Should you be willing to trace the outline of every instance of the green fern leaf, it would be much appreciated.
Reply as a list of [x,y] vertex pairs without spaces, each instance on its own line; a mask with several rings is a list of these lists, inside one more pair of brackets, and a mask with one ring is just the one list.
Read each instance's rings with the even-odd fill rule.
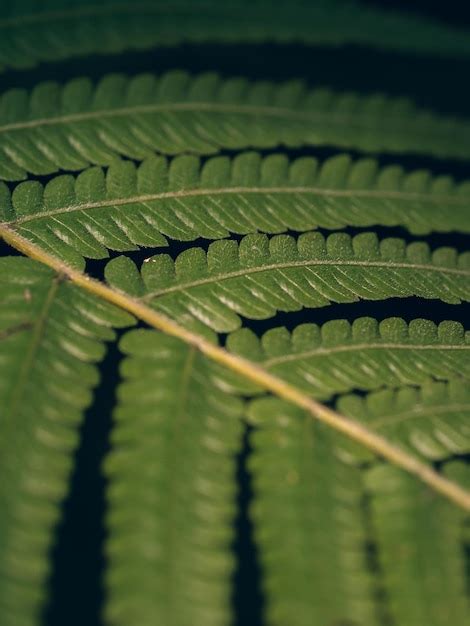
[[147,626],[170,624],[213,626],[230,623],[230,580],[234,564],[229,548],[233,538],[233,521],[235,513],[235,456],[241,444],[241,402],[216,387],[211,371],[213,366],[192,347],[156,332],[138,330],[127,333],[120,345],[127,356],[122,365],[124,383],[120,388],[112,451],[106,462],[106,472],[111,481],[108,492],[110,511],[108,518],[110,537],[107,547],[110,568],[107,580],[110,594],[107,615],[111,624],[127,626],[131,623]]
[[450,625],[465,626],[469,622],[470,612],[465,589],[465,565],[461,548],[463,519],[460,512],[443,501],[436,498],[420,485],[404,474],[386,466],[379,466],[368,472],[367,483],[371,498],[372,525],[374,532],[391,616],[395,623],[410,626],[446,626]]
[[401,167],[391,166],[379,169],[375,160],[363,159],[353,162],[349,156],[341,155],[319,163],[315,158],[301,158],[290,163],[283,154],[263,158],[257,153],[246,153],[233,158],[215,157],[202,164],[195,156],[179,156],[169,162],[163,157],[150,157],[137,168],[130,162],[118,162],[110,166],[105,176],[100,168],[87,169],[76,178],[60,175],[43,187],[37,180],[20,183],[11,194],[6,185],[0,187],[0,220],[34,242],[75,264],[75,252],[90,258],[105,258],[108,250],[129,251],[138,246],[158,247],[166,245],[166,238],[188,241],[201,237],[212,239],[227,237],[230,233],[245,234],[261,231],[272,234],[288,230],[304,231],[316,228],[338,229],[350,225],[363,227],[381,224],[388,226],[403,225],[414,233],[425,234],[431,231],[470,231],[470,182],[455,185],[447,176],[433,178],[424,170],[405,174]]
[[253,453],[249,466],[253,476],[255,496],[252,512],[264,575],[265,590],[267,597],[267,622],[269,626],[355,623],[367,626],[375,625],[372,572],[368,570],[364,548],[367,538],[361,502],[363,495],[362,477],[359,468],[348,466],[334,455],[330,438],[299,410],[273,399],[261,399],[250,405],[249,419],[258,426],[252,437]]
[[[258,427],[252,438],[254,450],[250,463],[256,498],[252,513],[265,574],[265,589],[268,601],[267,622],[268,626],[355,623],[367,626],[384,623],[379,616],[390,612],[397,624],[411,626],[466,625],[470,614],[465,595],[465,567],[460,547],[463,520],[461,513],[404,474],[389,466],[377,466],[365,473],[358,468],[347,464],[335,453],[338,443],[291,405],[271,399],[260,399],[250,405],[249,418]],[[366,559],[364,548],[366,541],[374,543],[379,552],[381,569],[377,573]],[[386,603],[379,607],[375,602],[379,593]],[[371,511],[367,506],[366,494],[371,498]],[[377,580],[383,570],[385,578]]]
[[[431,460],[444,459],[452,455],[469,453],[470,449],[470,393],[468,381],[455,379],[447,383],[428,381],[421,388],[403,387],[396,390],[386,389],[374,392],[363,398],[353,394],[340,397],[336,406],[341,413],[364,423],[370,428],[379,432],[388,439],[398,442],[404,447]],[[371,458],[362,447],[348,445],[348,449],[354,448],[353,458],[367,460]]]
[[290,41],[337,46],[342,43],[359,43],[387,49],[394,49],[447,56],[470,55],[467,32],[444,26],[435,22],[397,13],[391,13],[355,2],[328,1],[298,2],[247,2],[243,0],[227,0],[223,3],[205,0],[123,3],[116,0],[88,1],[86,6],[79,6],[71,0],[47,1],[38,4],[28,0],[6,0],[2,10],[0,31],[3,43],[0,59],[0,69],[30,67],[42,61],[65,59],[97,53],[114,54],[130,49],[139,50],[151,48],[156,45],[169,46],[184,42],[282,42]]
[[97,301],[77,288],[63,281],[51,270],[24,258],[5,257],[0,260],[0,438],[0,621],[3,626],[36,623],[46,596],[45,584],[50,570],[49,554],[60,513],[60,506],[68,490],[74,451],[78,442],[78,431],[85,410],[92,398],[91,391],[98,382],[98,372],[95,363],[103,358],[105,350],[104,341],[111,341],[115,335],[110,326],[129,325],[131,318],[107,304]]
[[[400,318],[389,318],[379,322],[372,318],[358,318],[352,324],[345,320],[334,320],[327,322],[320,327],[315,324],[301,324],[291,334],[284,328],[274,328],[266,332],[261,339],[246,328],[236,331],[228,336],[226,345],[230,351],[247,359],[263,365],[268,371],[289,382],[316,398],[326,400],[336,394],[357,390],[371,390],[386,386],[391,388],[407,385],[417,385],[425,383],[429,378],[448,380],[459,378],[470,380],[470,335],[458,322],[446,321],[437,326],[429,320],[417,319],[408,324]],[[227,383],[243,393],[256,391],[242,377],[226,374]],[[360,418],[360,407],[351,415]]]
[[95,86],[87,79],[75,79],[62,86],[51,82],[39,84],[31,93],[17,89],[6,92],[0,100],[0,179],[21,180],[28,174],[50,174],[61,169],[80,170],[90,163],[108,165],[119,155],[140,159],[146,158],[156,150],[165,154],[188,152],[211,155],[221,148],[239,149],[249,147],[272,148],[281,144],[289,146],[316,145],[336,145],[344,148],[353,147],[366,151],[417,152],[449,157],[464,158],[470,156],[470,125],[468,121],[444,118],[416,108],[405,99],[388,99],[381,95],[362,97],[352,93],[336,94],[326,89],[308,90],[300,81],[278,84],[265,82],[251,83],[242,79],[221,80],[216,74],[203,74],[193,77],[183,72],[170,72],[160,77],[144,74],[130,78],[117,74],[107,75]]
[[247,235],[239,244],[232,240],[216,241],[210,245],[207,254],[202,249],[193,247],[179,255],[175,263],[168,255],[159,254],[143,263],[141,280],[133,263],[128,257],[118,257],[108,263],[105,274],[109,283],[126,292],[127,285],[121,279],[131,272],[133,293],[159,311],[181,323],[199,328],[204,324],[219,332],[230,332],[241,326],[240,315],[252,319],[266,319],[281,311],[295,311],[305,307],[313,308],[325,306],[332,302],[354,302],[360,299],[377,300],[392,297],[418,296],[425,298],[437,298],[452,304],[470,300],[470,253],[458,256],[451,248],[441,248],[431,253],[425,242],[415,242],[407,246],[401,239],[385,239],[379,242],[374,233],[364,233],[352,238],[344,233],[334,233],[326,239],[318,232],[302,234],[297,240],[284,234],[269,239],[264,235]]

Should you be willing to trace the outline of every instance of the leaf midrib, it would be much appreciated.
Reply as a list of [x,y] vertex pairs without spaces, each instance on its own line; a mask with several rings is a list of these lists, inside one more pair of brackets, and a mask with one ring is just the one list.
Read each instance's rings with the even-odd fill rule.
[[[301,111],[290,108],[263,105],[227,104],[215,102],[201,102],[169,102],[156,104],[138,105],[109,109],[103,109],[59,116],[12,123],[0,126],[0,134],[8,132],[54,125],[66,124],[96,119],[154,113],[164,111],[168,112],[179,111],[225,113],[255,115],[303,121],[310,121],[314,120],[324,122],[328,125],[348,126],[349,130],[356,125],[360,129],[368,126],[364,122],[371,119],[370,113],[363,112],[346,114],[316,111]],[[414,116],[407,120],[398,115],[392,115],[387,117],[387,123],[397,123],[400,130],[408,130],[416,136],[423,136],[427,138],[431,135],[436,136],[442,135],[448,138],[450,130],[440,125],[432,126],[427,123],[425,128],[417,128],[417,121]],[[397,133],[397,127],[382,127],[383,132]],[[441,121],[449,121],[443,117]],[[361,123],[357,122],[358,117]]]
[[462,350],[470,350],[470,344],[428,344],[424,345],[420,344],[402,344],[386,342],[375,342],[371,343],[367,343],[337,346],[328,348],[319,347],[319,348],[261,360],[263,365],[269,368],[281,364],[305,359],[310,357],[321,356],[326,356],[346,352],[363,351],[371,349],[421,350],[419,351],[434,350],[445,351]]
[[[177,577],[176,573],[178,562],[174,557],[178,553],[177,546],[177,533],[175,533],[177,516],[175,516],[175,490],[174,488],[176,473],[175,471],[170,471],[168,485],[169,501],[167,510],[169,523],[168,525],[169,531],[168,544],[167,548],[169,555],[168,562],[167,589],[168,593],[167,596],[168,616],[174,623],[175,609],[175,590]],[[180,372],[180,383],[178,387],[179,391],[175,413],[171,418],[171,431],[169,445],[170,450],[175,443],[179,441],[178,433],[183,428],[187,417],[186,412],[189,396],[192,372],[196,358],[196,350],[194,346],[189,346],[185,357],[183,366]],[[170,458],[170,463],[174,463],[177,458],[177,454]]]
[[292,195],[299,194],[333,197],[357,197],[427,202],[438,205],[443,204],[467,207],[470,203],[470,199],[456,194],[442,194],[418,192],[371,189],[335,189],[320,187],[291,185],[293,186],[263,187],[247,187],[243,186],[231,187],[186,189],[175,191],[160,192],[153,194],[143,194],[122,198],[111,199],[107,198],[100,201],[69,205],[59,208],[23,216],[2,223],[7,226],[13,226],[58,215],[88,210],[143,203],[168,199],[207,196],[243,194],[288,194]]
[[401,263],[385,260],[380,261],[328,259],[322,260],[314,260],[282,262],[281,263],[242,268],[238,270],[221,274],[216,274],[203,278],[174,285],[170,287],[157,290],[146,294],[139,299],[144,302],[173,293],[183,291],[207,284],[211,284],[231,279],[268,271],[287,269],[298,267],[332,266],[337,267],[345,266],[368,267],[407,269],[470,277],[470,269],[449,268],[437,266],[412,263]]
[[413,409],[409,409],[403,412],[403,413],[380,416],[380,418],[374,419],[374,416],[371,416],[371,421],[369,425],[373,428],[380,429],[392,424],[408,421],[427,415],[433,416],[434,415],[445,414],[449,412],[470,411],[470,403],[457,403],[453,404],[443,405],[423,406]]

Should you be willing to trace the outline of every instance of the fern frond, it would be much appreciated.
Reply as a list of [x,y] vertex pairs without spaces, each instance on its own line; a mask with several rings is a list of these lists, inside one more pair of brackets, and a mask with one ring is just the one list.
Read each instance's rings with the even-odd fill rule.
[[[400,318],[389,318],[379,322],[372,318],[357,318],[352,324],[345,320],[335,320],[327,322],[320,327],[315,324],[301,324],[291,334],[284,328],[275,328],[266,332],[261,339],[248,329],[241,329],[228,336],[226,345],[230,351],[251,361],[262,364],[268,371],[289,382],[316,398],[324,400],[335,394],[348,392],[356,389],[371,390],[384,386],[391,387],[423,384],[430,378],[445,380],[460,378],[464,380],[470,380],[470,333],[466,332],[460,323],[445,320],[437,326],[431,320],[415,319],[408,324]],[[243,392],[256,391],[241,378],[226,375],[227,380],[235,388]],[[359,408],[352,414],[359,419],[363,417]]]
[[[382,458],[405,470],[465,510],[470,511],[470,493],[459,485],[445,478],[415,457],[410,455],[360,424],[348,419],[326,406],[322,405],[296,387],[271,374],[267,370],[252,362],[231,353],[215,344],[213,335],[209,341],[203,334],[193,332],[152,308],[135,297],[106,285],[69,266],[19,235],[9,228],[0,224],[0,233],[3,239],[20,251],[51,268],[80,288],[100,299],[117,306],[157,329],[190,345],[213,362],[241,375],[278,397],[304,410],[313,417],[334,430],[365,446]],[[124,284],[128,283],[132,286],[133,270],[128,266],[123,268],[125,276]],[[223,389],[228,387],[221,386],[221,380],[217,387]]]
[[271,398],[258,400],[250,405],[249,418],[257,427],[252,436],[253,453],[249,461],[249,468],[253,476],[255,499],[251,508],[264,576],[264,589],[267,596],[267,626],[302,626],[355,623],[370,626],[377,624],[374,613],[372,573],[368,570],[365,547],[368,538],[361,503],[363,492],[361,471],[356,467],[347,465],[336,456],[328,433],[318,427],[298,408]]
[[142,50],[158,45],[167,46],[187,42],[235,42],[258,43],[270,41],[283,43],[288,41],[336,46],[347,43],[356,43],[387,49],[451,56],[470,56],[468,33],[426,19],[381,10],[354,2],[329,1],[325,2],[282,2],[227,0],[223,3],[205,0],[163,1],[127,3],[116,0],[89,0],[85,6],[79,6],[72,0],[50,1],[35,3],[30,0],[6,0],[2,9],[0,32],[3,43],[0,60],[0,69],[30,67],[44,61],[54,61],[92,54],[115,54],[129,49]]
[[[396,390],[385,389],[371,393],[364,397],[352,394],[340,397],[336,405],[338,411],[363,423],[369,428],[381,433],[384,437],[431,460],[440,460],[455,454],[463,454],[470,451],[470,388],[467,380],[454,379],[447,383],[428,381],[418,388],[404,387]],[[354,457],[363,459],[370,458],[365,450],[354,445]]]
[[[94,397],[107,342],[116,340],[116,329],[140,324],[122,337],[112,432],[103,465],[106,492],[103,620],[110,626],[230,626],[234,619],[233,590],[240,477],[253,481],[254,495],[250,508],[266,601],[265,626],[467,626],[470,621],[469,553],[470,467],[454,458],[470,454],[470,331],[453,321],[356,318],[354,303],[395,298],[413,298],[431,318],[438,303],[449,311],[470,300],[470,252],[459,253],[470,230],[470,182],[390,164],[384,153],[470,160],[470,118],[433,113],[407,99],[379,93],[342,92],[297,80],[281,83],[267,81],[225,77],[223,59],[215,60],[219,73],[107,74],[71,79],[69,64],[42,73],[59,79],[0,93],[0,241],[26,257],[0,257],[0,626],[38,626],[48,612],[50,580],[56,577],[53,549],[58,533],[85,414]],[[95,0],[3,0],[0,18],[0,71],[85,56],[200,42],[363,44],[377,48],[470,58],[469,33],[425,19],[377,9],[355,0]],[[302,324],[292,331],[254,322],[304,308],[312,319],[335,317],[313,310],[344,302],[352,320]],[[388,227],[418,235],[454,233],[455,248],[433,248],[438,238],[380,238]],[[152,247],[143,263],[116,254]],[[316,151],[337,154],[327,160],[288,157]],[[173,53],[154,49],[160,73]],[[217,45],[189,64],[203,66]],[[394,315],[392,299],[382,303],[385,315]],[[20,76],[11,74],[5,82],[21,86]],[[251,329],[272,328],[259,338]],[[110,263],[86,263],[112,256]],[[319,73],[329,81],[327,65]]]
[[91,391],[98,381],[98,371],[94,364],[102,359],[105,350],[104,342],[114,338],[114,331],[109,327],[130,324],[129,316],[62,280],[50,269],[24,258],[6,257],[0,259],[0,292],[2,297],[0,313],[0,622],[3,626],[34,625],[46,596],[45,584],[50,568],[49,554],[60,513],[60,505],[67,491],[78,434],[84,411],[91,400]]
[[233,79],[223,80],[214,73],[191,76],[184,72],[174,71],[158,77],[145,73],[131,78],[118,74],[107,75],[95,86],[86,78],[75,79],[62,86],[52,82],[38,84],[31,93],[17,89],[6,92],[0,100],[0,179],[21,180],[29,172],[37,175],[54,173],[60,169],[79,170],[91,164],[111,164],[118,154],[141,160],[157,151],[167,154],[187,153],[212,154],[223,148],[240,149],[248,147],[271,148],[279,145],[294,146],[327,144],[367,151],[412,152],[429,153],[437,156],[463,158],[470,156],[470,123],[466,120],[446,118],[418,109],[409,100],[386,97],[382,95],[362,96],[350,93],[335,93],[327,89],[308,90],[303,83],[296,81],[280,84]]
[[206,254],[202,249],[194,247],[180,254],[175,262],[168,255],[160,254],[147,259],[142,265],[141,278],[133,262],[128,257],[118,257],[108,263],[105,274],[109,283],[140,298],[157,310],[185,325],[208,326],[218,332],[230,332],[241,326],[241,316],[253,319],[266,319],[281,311],[296,311],[304,307],[317,308],[336,302],[354,302],[360,299],[377,300],[392,297],[419,296],[425,298],[436,298],[455,304],[470,299],[470,253],[458,255],[452,248],[440,248],[431,253],[427,243],[415,242],[406,246],[404,240],[388,238],[379,242],[375,233],[363,233],[352,238],[344,233],[332,233],[327,239],[319,232],[302,234],[297,240],[287,235],[278,235],[271,238],[261,234],[246,235],[239,244],[233,240],[214,241]]
[[421,626],[425,624],[431,626],[465,626],[470,621],[470,612],[466,597],[464,553],[461,547],[462,531],[462,517],[459,511],[440,498],[435,498],[428,490],[405,474],[392,467],[381,465],[371,470],[366,477],[371,499],[372,521],[389,609],[394,623],[410,626]]
[[109,592],[108,620],[113,624],[127,626],[131,623],[147,626],[162,624],[217,626],[230,623],[230,581],[234,563],[230,548],[233,537],[236,492],[235,457],[241,443],[241,402],[214,385],[210,362],[193,347],[154,331],[136,330],[126,334],[120,345],[127,356],[122,365],[123,383],[119,390],[119,402],[115,413],[116,425],[112,438],[113,449],[106,461],[106,473],[110,479],[108,525],[110,532],[107,548],[110,566],[107,577]]
[[105,258],[108,249],[124,251],[140,246],[166,246],[166,236],[176,240],[190,241],[197,238],[216,239],[227,237],[230,233],[247,234],[259,231],[274,234],[287,230],[304,231],[319,227],[335,230],[349,225],[363,227],[379,224],[387,226],[403,225],[415,234],[453,231],[470,232],[470,181],[457,185],[447,176],[432,177],[424,170],[407,173],[399,166],[379,167],[374,159],[353,160],[345,154],[320,162],[314,158],[302,158],[289,162],[286,156],[279,154],[262,158],[258,153],[244,153],[233,158],[215,157],[203,163],[196,156],[180,156],[168,161],[163,157],[149,157],[138,168],[131,162],[119,161],[111,165],[106,174],[99,168],[87,169],[75,179],[71,176],[58,176],[44,186],[35,180],[21,183],[10,193],[7,186],[0,183],[0,221],[7,224],[29,239],[51,250],[66,261],[74,258],[74,251],[88,258]]

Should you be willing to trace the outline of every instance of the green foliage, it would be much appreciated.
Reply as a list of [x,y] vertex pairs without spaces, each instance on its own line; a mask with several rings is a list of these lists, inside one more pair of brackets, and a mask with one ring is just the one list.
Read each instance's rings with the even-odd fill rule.
[[31,93],[17,88],[6,92],[0,100],[0,180],[21,180],[29,173],[38,175],[54,173],[60,169],[79,170],[91,163],[109,165],[119,155],[142,160],[156,151],[171,155],[187,152],[209,155],[223,148],[238,150],[251,146],[263,148],[329,145],[371,151],[427,153],[443,157],[470,158],[470,121],[443,117],[417,108],[407,99],[386,97],[380,94],[362,96],[352,93],[339,94],[323,88],[309,90],[300,80],[279,84],[267,82],[250,82],[241,78],[223,79],[213,72],[193,76],[181,71],[171,71],[159,77],[149,74],[142,74],[129,78],[121,74],[106,75],[96,86],[87,78],[74,79],[62,86],[53,82],[39,83]]
[[54,539],[54,531],[60,516],[60,506],[68,490],[74,451],[78,443],[78,430],[82,422],[84,412],[92,400],[92,389],[98,384],[98,371],[95,364],[103,358],[105,351],[104,342],[114,340],[115,334],[111,326],[129,325],[131,318],[105,303],[95,300],[77,288],[63,281],[52,271],[26,258],[0,258],[0,292],[2,296],[0,314],[0,610],[2,626],[20,626],[35,623],[35,617],[46,596],[45,584],[50,572],[49,552]]
[[216,387],[212,371],[213,365],[195,349],[173,338],[145,330],[136,330],[126,334],[120,346],[126,357],[121,368],[124,381],[119,390],[119,406],[115,413],[116,425],[112,439],[113,449],[106,462],[106,473],[111,482],[108,494],[109,505],[108,526],[110,533],[107,547],[110,569],[107,580],[110,593],[107,613],[110,623],[126,626],[131,623],[147,626],[172,623],[211,626],[230,622],[230,580],[234,567],[234,560],[229,549],[234,537],[233,524],[236,511],[235,456],[240,447],[242,403]]
[[163,156],[148,157],[137,169],[132,162],[120,161],[112,164],[105,173],[99,168],[88,168],[75,179],[69,175],[55,177],[43,187],[37,180],[20,183],[11,193],[6,185],[0,186],[0,218],[26,237],[74,264],[79,263],[74,252],[89,258],[105,258],[108,250],[128,251],[140,246],[166,246],[166,237],[188,242],[200,237],[215,239],[260,231],[273,234],[288,230],[304,231],[316,228],[338,229],[347,226],[369,227],[378,224],[389,226],[403,225],[415,234],[455,230],[470,232],[470,181],[458,185],[448,176],[431,177],[425,169],[407,173],[399,166],[379,167],[375,159],[352,160],[348,155],[337,156],[320,163],[316,158],[304,157],[290,162],[284,154],[277,154],[262,158],[258,153],[244,153],[233,158],[216,156],[203,163],[195,156],[180,156],[169,161]]
[[416,482],[394,468],[380,465],[366,473],[366,481],[371,500],[371,523],[376,542],[379,564],[383,577],[383,584],[387,591],[389,611],[395,623],[416,626],[427,624],[434,626],[463,626],[468,623],[469,611],[465,588],[465,566],[461,546],[461,517],[458,511],[439,499],[433,497]]
[[[0,192],[0,237],[27,257],[0,257],[0,626],[39,626],[48,600],[51,557],[85,413],[93,399],[107,342],[117,342],[116,330],[139,323],[142,327],[125,332],[117,345],[122,355],[110,447],[102,465],[107,482],[105,601],[103,619],[107,626],[228,626],[233,623],[234,525],[238,510],[237,459],[248,436],[247,465],[254,492],[250,513],[262,568],[266,626],[463,626],[469,622],[467,543],[470,473],[465,457],[470,451],[470,332],[455,320],[470,299],[470,252],[465,252],[463,235],[470,232],[470,184],[422,169],[410,171],[381,159],[381,152],[470,159],[470,122],[421,110],[404,98],[330,91],[295,80],[281,84],[176,70],[162,74],[109,74],[97,81],[70,77],[63,84],[39,81],[31,91],[14,88],[0,95]],[[111,0],[81,6],[71,0],[7,0],[0,21],[0,67],[23,68],[47,61],[189,42],[297,42],[334,45],[356,42],[382,48],[470,56],[466,32],[352,2],[242,0],[121,3]],[[359,316],[355,303],[412,297],[416,306],[399,319],[391,300],[378,319]],[[260,337],[253,322],[304,309],[306,322],[287,331],[275,318]],[[333,319],[319,326],[318,308],[350,302],[350,319]],[[432,322],[434,303],[448,304],[448,320]],[[319,159],[314,147],[340,148],[331,158]],[[456,247],[437,245],[433,233],[447,234]],[[143,263],[127,253],[149,247]],[[373,153],[371,158],[343,154],[344,149]],[[310,156],[292,157],[291,148],[304,148]],[[407,240],[390,236],[402,229]],[[86,264],[112,255],[110,262]]]
[[423,298],[437,298],[452,304],[470,300],[470,252],[459,255],[450,248],[437,249],[432,253],[425,242],[414,242],[407,246],[403,240],[388,238],[379,242],[375,233],[362,233],[353,238],[344,233],[333,233],[326,239],[321,233],[303,233],[297,240],[287,235],[279,235],[269,239],[265,235],[249,234],[240,241],[224,240],[210,244],[207,254],[200,248],[193,247],[179,255],[174,263],[169,255],[160,254],[147,259],[143,264],[140,278],[134,263],[127,257],[118,257],[108,263],[105,272],[108,283],[126,292],[131,285],[132,295],[139,297],[161,312],[183,324],[198,327],[203,324],[219,332],[230,332],[241,326],[240,315],[252,319],[267,319],[279,311],[295,311],[305,307],[313,308],[325,306],[332,302],[354,302],[360,299],[377,300],[393,297],[419,296]]
[[26,68],[43,61],[53,61],[97,53],[114,54],[130,49],[143,50],[157,45],[170,46],[185,42],[287,42],[292,41],[336,46],[341,43],[359,43],[384,48],[408,50],[419,53],[431,53],[446,56],[470,55],[468,33],[427,20],[420,20],[408,15],[387,12],[355,2],[338,0],[294,1],[278,0],[274,3],[269,0],[226,0],[222,3],[215,0],[155,0],[151,2],[123,3],[118,0],[89,0],[83,8],[73,0],[46,0],[40,3],[29,0],[5,0],[0,23],[0,34],[4,43],[0,52],[0,68]]
[[[336,404],[337,408],[342,414],[358,419],[387,438],[400,442],[400,445],[431,460],[440,460],[454,454],[465,454],[469,451],[470,393],[468,380],[457,378],[445,383],[428,380],[420,388],[403,386],[398,389],[382,389],[369,394],[362,398],[354,394],[340,397]],[[354,446],[355,458],[369,459],[370,455],[362,448]]]
[[373,598],[373,576],[367,566],[364,545],[368,539],[364,515],[361,505],[364,490],[361,471],[342,462],[335,454],[329,434],[321,430],[302,411],[287,404],[271,398],[254,401],[249,410],[250,421],[259,426],[252,437],[253,453],[250,463],[256,498],[252,512],[255,525],[255,533],[265,574],[264,585],[270,601],[267,612],[268,622],[274,626],[293,625],[357,623],[366,626],[376,625]]
[[[400,318],[389,318],[379,322],[372,318],[358,318],[352,324],[345,320],[334,320],[327,322],[320,327],[315,324],[300,324],[291,334],[284,328],[274,328],[266,332],[260,339],[250,330],[243,328],[229,335],[227,339],[227,346],[230,351],[247,359],[260,363],[270,372],[321,400],[330,399],[333,395],[351,390],[371,390],[386,386],[390,389],[406,385],[421,385],[431,378],[445,380],[460,378],[470,380],[470,333],[465,332],[461,324],[450,321],[443,322],[437,326],[429,320],[415,319],[408,324]],[[243,379],[230,377],[231,384],[241,391],[253,391]],[[348,408],[354,417],[364,418],[358,406],[355,410]]]
[[[265,572],[265,587],[270,601],[267,612],[269,624],[276,626],[288,623],[293,625],[357,623],[366,626],[381,624],[386,617],[373,608],[372,596],[386,592],[387,609],[396,624],[414,626],[426,624],[465,626],[469,615],[465,589],[465,565],[461,548],[462,514],[446,502],[433,496],[414,480],[394,468],[380,464],[365,472],[344,462],[343,441],[320,428],[298,409],[272,398],[256,400],[249,408],[249,420],[258,427],[252,438],[254,451],[250,462],[256,498],[253,508],[255,531]],[[366,561],[364,545],[367,541],[379,557],[373,568]],[[469,478],[468,467],[455,462],[457,472]]]

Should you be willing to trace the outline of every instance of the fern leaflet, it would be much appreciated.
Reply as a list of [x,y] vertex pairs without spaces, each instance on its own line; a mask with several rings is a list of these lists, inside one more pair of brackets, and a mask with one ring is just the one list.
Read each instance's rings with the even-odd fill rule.
[[[258,427],[253,437],[254,453],[250,465],[254,479],[256,499],[253,516],[265,571],[268,606],[267,616],[270,626],[280,626],[287,623],[297,626],[309,626],[313,619],[322,624],[355,622],[369,626],[380,623],[373,605],[372,569],[365,559],[363,548],[365,528],[371,525],[372,533],[366,540],[376,541],[385,574],[381,590],[387,611],[402,625],[420,626],[424,624],[465,626],[470,615],[465,596],[465,568],[460,548],[463,516],[446,502],[435,498],[427,489],[393,467],[377,466],[366,473],[341,461],[336,451],[342,444],[291,405],[272,399],[254,401],[249,410],[250,419]],[[372,501],[370,513],[364,499],[367,494]],[[286,526],[292,530],[287,536]]]
[[50,269],[24,258],[5,257],[0,260],[0,292],[2,296],[0,312],[0,507],[0,613],[2,626],[34,623],[46,595],[46,583],[50,567],[49,554],[60,513],[60,506],[68,490],[70,473],[84,411],[91,401],[91,390],[98,382],[98,372],[95,363],[101,360],[105,351],[104,341],[111,341],[115,335],[110,326],[128,325],[132,318],[63,281]]
[[470,253],[457,256],[451,248],[441,248],[431,253],[425,242],[415,242],[406,246],[402,240],[389,238],[379,242],[375,233],[363,233],[352,238],[344,233],[334,233],[326,239],[319,233],[303,233],[297,240],[287,235],[279,235],[269,239],[264,235],[248,235],[238,243],[232,240],[216,241],[210,245],[207,254],[202,249],[194,247],[180,254],[175,263],[168,255],[159,254],[143,262],[140,278],[137,268],[128,257],[118,257],[107,264],[105,274],[109,283],[124,291],[131,288],[131,293],[167,316],[198,329],[208,326],[218,332],[230,332],[241,326],[240,315],[252,319],[266,319],[281,311],[295,311],[305,307],[315,308],[327,305],[331,302],[354,302],[360,299],[377,300],[389,297],[419,296],[425,298],[436,298],[455,304],[470,299]]
[[120,388],[112,451],[106,462],[106,472],[111,481],[108,492],[110,507],[108,526],[110,533],[107,550],[110,561],[108,618],[111,623],[126,626],[136,620],[142,626],[171,623],[210,626],[229,622],[230,579],[234,564],[228,549],[233,539],[236,489],[234,481],[235,457],[240,445],[242,405],[240,401],[217,388],[211,375],[212,364],[195,349],[178,340],[150,331],[138,330],[127,333],[120,345],[127,356],[121,367],[125,382]]
[[11,193],[6,185],[0,185],[0,219],[23,235],[71,263],[80,266],[81,261],[75,253],[92,258],[107,257],[107,249],[127,251],[139,246],[157,247],[166,245],[166,238],[188,241],[201,237],[208,239],[224,238],[232,233],[247,234],[259,231],[274,234],[287,230],[304,231],[318,227],[336,229],[350,225],[362,227],[378,224],[389,226],[403,225],[413,233],[426,234],[432,230],[444,232],[455,230],[470,232],[470,182],[456,184],[447,176],[431,178],[428,172],[421,170],[405,174],[400,166],[391,166],[380,169],[372,158],[353,162],[349,156],[341,155],[319,163],[315,158],[303,158],[290,162],[282,153],[264,158],[255,153],[244,153],[234,158],[214,157],[202,164],[195,156],[179,156],[168,162],[164,157],[149,157],[137,168],[130,162],[119,161],[111,165],[106,174],[99,168],[87,169],[75,179],[71,176],[57,176],[44,187],[36,181],[21,182]]
[[337,94],[327,89],[308,90],[300,80],[279,84],[232,79],[223,80],[215,74],[191,75],[175,71],[159,77],[144,73],[131,78],[118,74],[107,75],[95,86],[87,79],[75,79],[62,86],[52,82],[38,84],[31,93],[19,89],[7,91],[0,100],[0,180],[22,180],[28,172],[39,175],[53,173],[60,169],[81,170],[91,163],[108,165],[120,155],[142,160],[156,151],[171,155],[186,152],[213,154],[222,148],[239,149],[248,147],[271,148],[278,146],[331,145],[356,148],[364,151],[417,152],[464,159],[470,155],[470,125],[469,121],[441,117],[419,109],[406,99],[390,99],[382,95],[360,96],[351,93]]
[[[426,624],[433,626],[466,626],[470,617],[470,612],[465,592],[465,567],[461,547],[463,521],[459,512],[440,499],[433,498],[427,490],[407,476],[388,466],[378,466],[370,471],[366,481],[371,498],[372,525],[375,532],[379,557],[384,576],[384,584],[389,602],[390,613],[396,623],[411,626]],[[448,473],[468,474],[468,468],[457,463],[458,467],[446,469]]]
[[[372,318],[358,318],[351,324],[345,320],[334,320],[327,322],[320,327],[315,324],[300,324],[291,334],[284,328],[274,328],[266,332],[260,340],[253,332],[245,328],[236,331],[228,336],[226,346],[232,352],[254,362],[262,364],[266,370],[291,383],[316,398],[325,400],[336,394],[356,390],[372,390],[385,386],[391,388],[407,385],[417,385],[425,383],[430,378],[448,380],[459,378],[470,380],[470,335],[458,322],[446,321],[437,326],[429,320],[415,319],[408,324],[400,318],[389,318],[379,322]],[[226,381],[243,393],[255,393],[255,389],[243,378],[231,375]],[[359,409],[352,414],[360,418]]]
[[[464,454],[470,451],[469,427],[470,415],[470,394],[467,381],[456,378],[447,383],[440,383],[429,380],[420,387],[401,387],[397,389],[385,389],[368,394],[365,399],[353,394],[340,397],[336,404],[337,410],[343,414],[357,419],[395,442],[399,442],[402,446],[431,460],[445,459],[451,455]],[[353,458],[370,461],[371,457],[364,449],[349,443],[343,443],[349,450],[354,449]]]
[[435,22],[393,12],[388,12],[354,2],[331,1],[297,2],[248,2],[241,0],[227,0],[223,3],[208,0],[176,1],[160,0],[132,3],[127,3],[116,0],[90,0],[82,7],[72,0],[46,1],[39,5],[29,0],[5,0],[0,23],[1,38],[4,43],[0,51],[0,68],[27,68],[45,61],[65,59],[97,53],[114,54],[130,49],[139,50],[151,48],[156,45],[169,46],[184,42],[277,42],[296,41],[310,44],[337,45],[341,43],[361,43],[381,48],[454,56],[470,56],[467,33]]

